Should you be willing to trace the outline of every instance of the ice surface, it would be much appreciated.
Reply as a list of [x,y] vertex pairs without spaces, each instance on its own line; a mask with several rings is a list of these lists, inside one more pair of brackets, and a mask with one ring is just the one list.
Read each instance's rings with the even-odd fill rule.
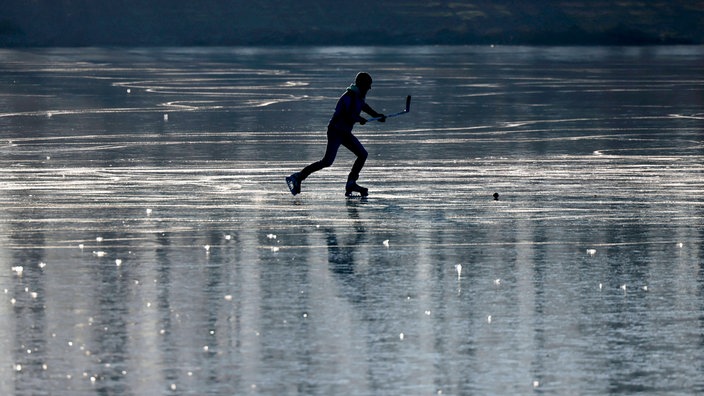
[[[0,394],[379,394],[509,394],[704,393],[701,340],[704,155],[702,136],[703,48],[543,48],[497,47],[288,48],[0,50],[0,161],[0,260],[4,267],[0,280]],[[323,155],[326,125],[337,98],[359,70],[372,72],[375,83],[367,101],[380,112],[397,112],[408,94],[414,95],[410,114],[354,129],[370,154],[361,177],[371,191],[368,199],[345,199],[343,185],[354,157],[342,149],[334,166],[307,178],[298,197],[290,195],[283,178]]]

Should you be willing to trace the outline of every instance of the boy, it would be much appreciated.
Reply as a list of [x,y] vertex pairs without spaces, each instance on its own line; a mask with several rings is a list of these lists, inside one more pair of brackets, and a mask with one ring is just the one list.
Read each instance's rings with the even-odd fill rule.
[[349,197],[353,192],[357,192],[362,196],[368,196],[368,189],[360,186],[356,182],[368,155],[366,150],[356,137],[351,132],[356,121],[363,125],[368,121],[359,115],[363,111],[373,117],[380,117],[377,121],[384,122],[386,117],[382,114],[377,112],[365,103],[366,94],[371,89],[372,79],[368,73],[360,72],[356,77],[354,82],[338,100],[334,113],[329,123],[327,131],[327,146],[325,154],[321,160],[309,165],[299,172],[285,178],[289,188],[294,196],[301,192],[301,183],[312,173],[332,165],[335,159],[338,150],[341,144],[355,154],[357,158],[349,174],[344,194]]

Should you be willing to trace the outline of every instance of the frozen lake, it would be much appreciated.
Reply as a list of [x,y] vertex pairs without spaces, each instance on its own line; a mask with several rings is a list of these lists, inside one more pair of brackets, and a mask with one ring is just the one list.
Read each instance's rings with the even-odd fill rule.
[[[98,49],[0,50],[0,395],[232,395],[236,394],[379,395],[704,393],[704,141],[704,47],[594,48],[467,47],[327,48]],[[344,183],[354,157],[342,148],[334,166],[310,176],[297,198],[288,193],[283,177],[322,157],[325,145],[325,128],[339,95],[361,69],[376,79],[367,102],[386,114],[402,110],[406,95],[414,95],[410,114],[354,129],[370,154],[359,183],[371,188],[368,200],[344,198]]]

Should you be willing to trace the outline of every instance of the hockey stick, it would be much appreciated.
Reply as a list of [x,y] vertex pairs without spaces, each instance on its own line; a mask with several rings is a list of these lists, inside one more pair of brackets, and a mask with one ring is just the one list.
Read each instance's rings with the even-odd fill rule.
[[[406,99],[406,105],[404,110],[390,115],[386,115],[385,118],[387,118],[399,116],[407,113],[410,111],[411,95],[408,95]],[[376,118],[371,118],[367,120],[367,122],[380,120],[383,117],[374,117]]]

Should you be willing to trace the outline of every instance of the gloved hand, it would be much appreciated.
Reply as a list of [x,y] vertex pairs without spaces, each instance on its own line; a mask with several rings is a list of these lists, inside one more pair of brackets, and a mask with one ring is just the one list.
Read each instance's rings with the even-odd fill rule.
[[381,122],[385,122],[386,120],[386,116],[384,114],[380,114],[380,116],[378,117],[380,117],[378,121]]

